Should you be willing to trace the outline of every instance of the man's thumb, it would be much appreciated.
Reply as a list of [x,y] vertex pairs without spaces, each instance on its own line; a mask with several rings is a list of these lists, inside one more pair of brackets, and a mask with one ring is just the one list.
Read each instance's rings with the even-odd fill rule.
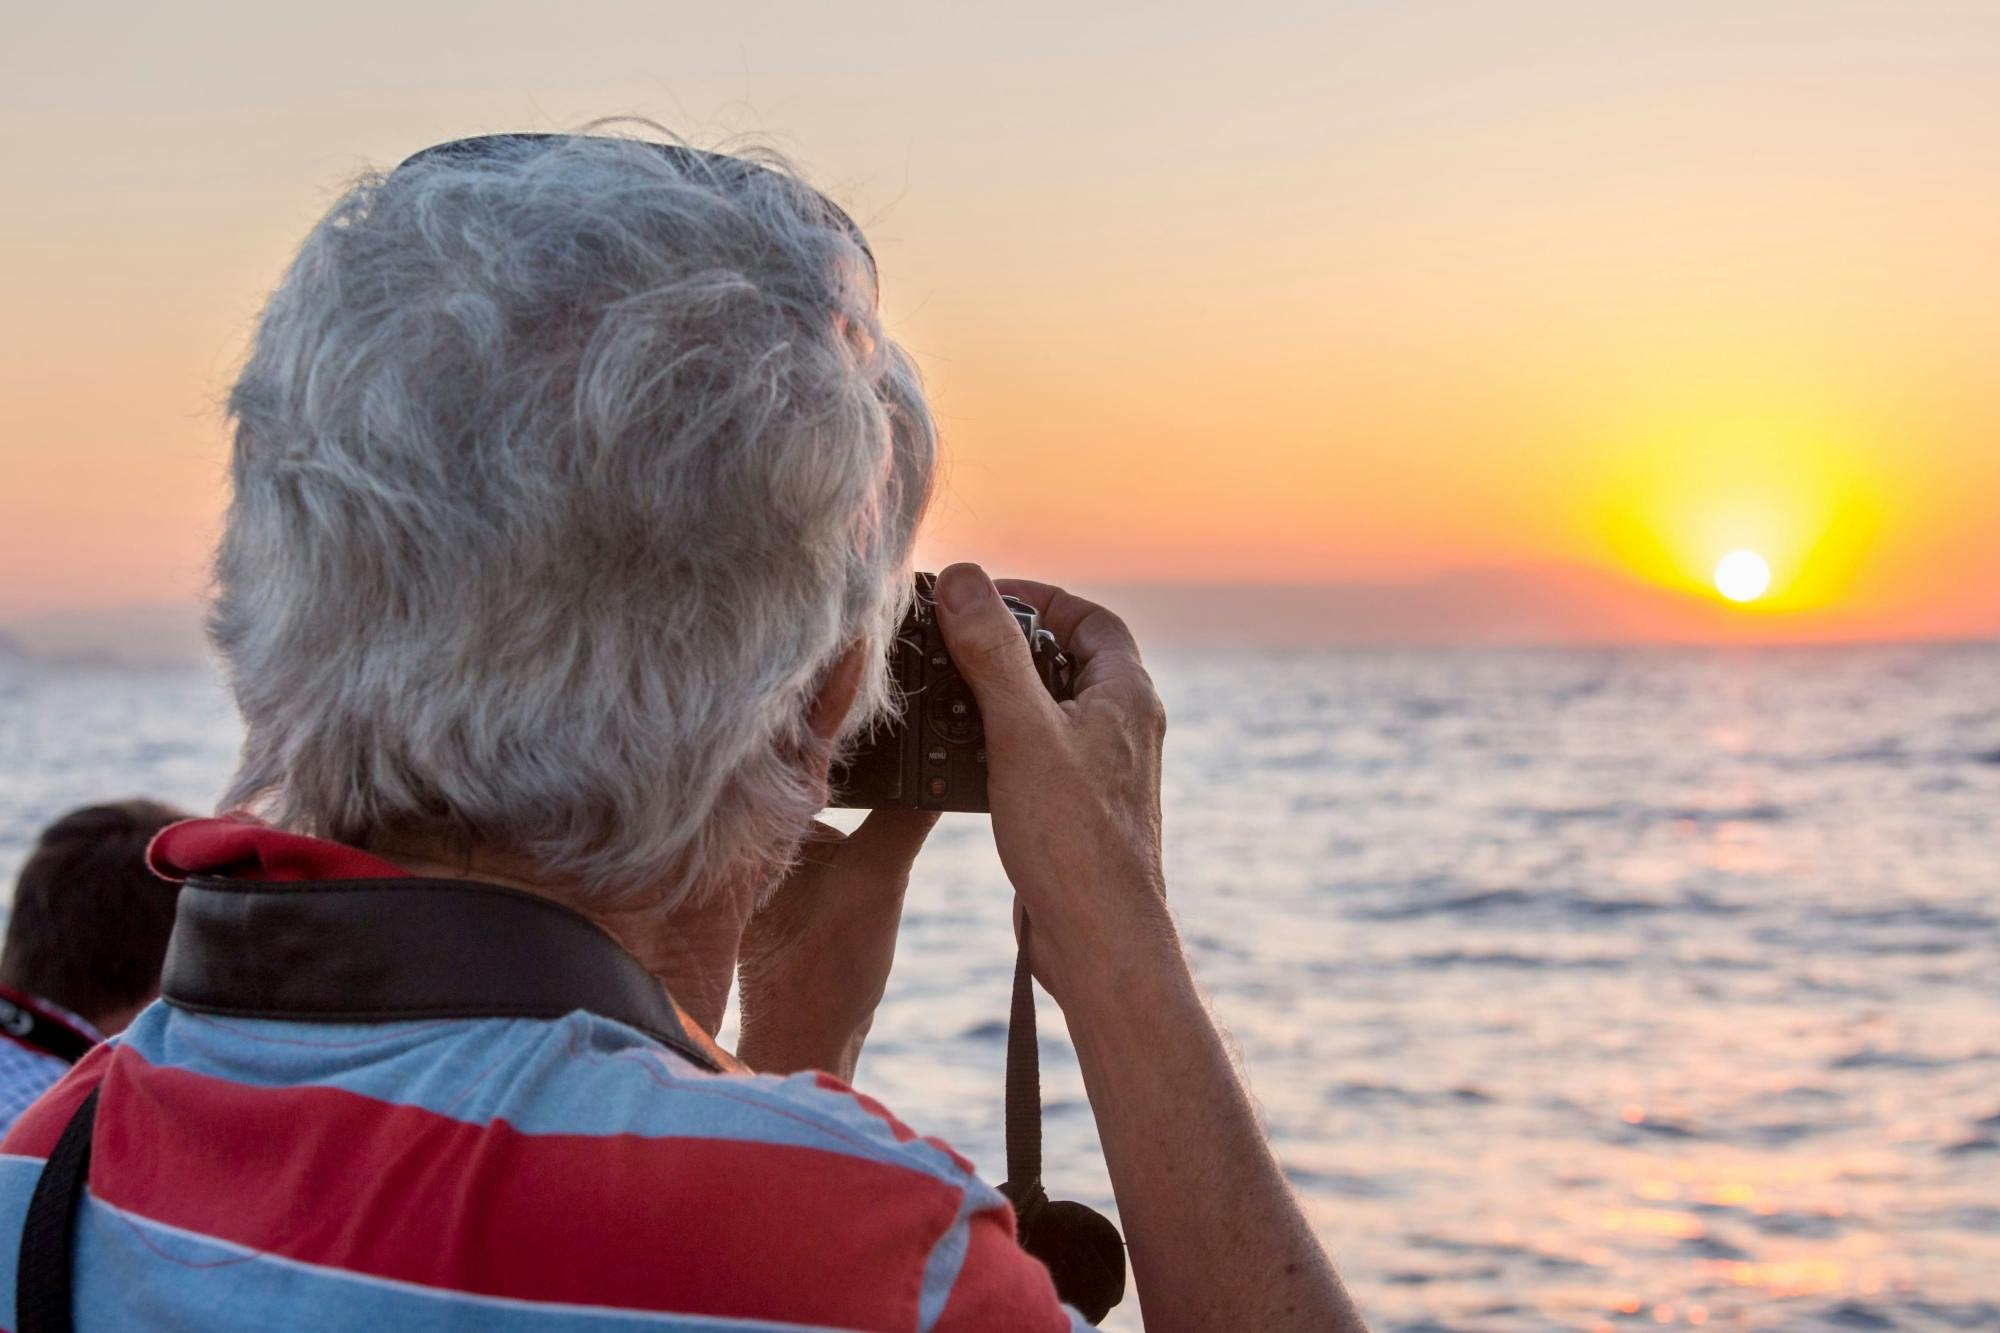
[[1019,624],[984,571],[978,565],[960,563],[948,567],[940,574],[935,592],[939,622],[954,665],[969,684],[977,700],[989,734],[1011,730],[1053,708],[1053,702],[1036,673],[1027,640]]

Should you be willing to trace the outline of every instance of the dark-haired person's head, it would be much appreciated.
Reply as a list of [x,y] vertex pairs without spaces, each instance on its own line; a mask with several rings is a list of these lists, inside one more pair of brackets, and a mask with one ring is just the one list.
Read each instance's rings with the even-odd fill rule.
[[0,985],[67,1008],[108,1035],[119,1030],[158,993],[160,973],[176,909],[177,886],[156,877],[146,866],[146,849],[155,832],[187,814],[157,802],[136,799],[87,807],[65,814],[43,832],[18,877],[0,956]]

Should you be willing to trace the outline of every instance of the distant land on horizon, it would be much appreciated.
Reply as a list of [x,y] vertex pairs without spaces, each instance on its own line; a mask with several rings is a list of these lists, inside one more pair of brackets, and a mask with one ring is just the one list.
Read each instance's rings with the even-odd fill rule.
[[[1838,642],[2000,638],[2000,598],[1984,618],[1940,620],[1917,635],[1890,635],[1832,614],[1777,616],[1672,592],[1578,565],[1473,570],[1402,581],[1300,584],[1079,581],[1074,588],[1120,611],[1146,646],[1273,649]],[[21,614],[0,621],[0,655],[66,662],[188,663],[208,657],[200,606],[191,602],[57,610]]]
[[2000,638],[2000,590],[1989,606],[1971,614],[1941,613],[1897,628],[1832,609],[1783,613],[1725,603],[1719,597],[1692,595],[1577,564],[1476,569],[1405,580],[1306,584],[1102,584],[1093,592],[1130,622],[1143,643],[1282,648],[1347,647],[1484,647],[1923,642]]
[[204,630],[202,608],[194,602],[65,609],[27,613],[0,620],[0,662],[12,657],[69,664],[176,664],[198,662],[209,656]]

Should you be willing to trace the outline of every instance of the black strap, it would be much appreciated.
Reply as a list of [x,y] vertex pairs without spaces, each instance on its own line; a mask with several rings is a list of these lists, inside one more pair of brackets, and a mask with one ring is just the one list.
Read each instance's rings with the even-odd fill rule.
[[1050,1199],[1041,1178],[1042,1158],[1041,1110],[1034,987],[1030,961],[1030,924],[1025,912],[1019,919],[1018,948],[1008,1032],[1005,1103],[1008,1180],[999,1187],[1015,1208],[1018,1243],[1047,1268],[1058,1295],[1094,1326],[1123,1298],[1126,1267],[1123,1239],[1110,1220],[1079,1202]]
[[73,1065],[96,1043],[90,1037],[70,1026],[9,995],[0,994],[0,1033],[38,1051]]
[[1021,918],[1007,1039],[1005,1079],[1005,1133],[1007,1180],[1028,1196],[1015,1201],[1018,1215],[1023,1219],[1046,1198],[1041,1182],[1042,1164],[1041,1102],[1039,1085],[1038,1038],[1033,979],[1029,959],[1029,922],[1024,913]]
[[25,1217],[16,1275],[16,1333],[72,1333],[73,1243],[76,1220],[87,1183],[99,1089],[94,1087],[70,1118],[40,1174]]

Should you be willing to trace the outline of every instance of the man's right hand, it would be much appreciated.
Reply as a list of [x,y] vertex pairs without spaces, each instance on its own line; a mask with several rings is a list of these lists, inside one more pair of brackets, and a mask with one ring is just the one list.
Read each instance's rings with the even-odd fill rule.
[[[979,701],[985,730],[992,825],[1003,868],[1036,926],[1031,961],[1038,979],[1065,1008],[1119,982],[1132,969],[1181,964],[1167,907],[1161,862],[1160,779],[1165,714],[1130,631],[1112,611],[1046,584],[1010,580],[996,586],[977,565],[956,564],[943,571],[936,588],[940,624],[954,662]],[[1026,638],[1001,597],[1003,591],[1034,605],[1075,664],[1073,699],[1054,702],[1035,672]]]

